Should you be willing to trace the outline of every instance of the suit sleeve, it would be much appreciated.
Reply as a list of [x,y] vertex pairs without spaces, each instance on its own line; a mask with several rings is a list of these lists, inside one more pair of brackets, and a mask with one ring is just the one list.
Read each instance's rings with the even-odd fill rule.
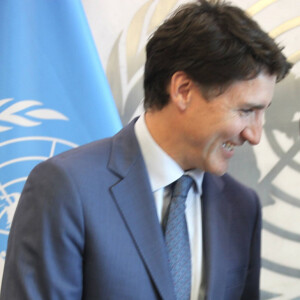
[[19,202],[12,225],[9,238],[2,285],[0,300],[47,300],[70,299],[74,300],[81,299],[82,291],[82,261],[84,246],[84,224],[82,204],[78,193],[70,175],[57,164],[50,160],[39,165],[32,171],[26,183]]
[[261,258],[261,229],[262,219],[261,206],[258,197],[255,192],[256,214],[256,216],[252,238],[251,243],[250,256],[249,261],[246,281],[244,290],[242,295],[241,300],[256,300],[260,299],[259,292],[260,289],[259,284],[260,280]]

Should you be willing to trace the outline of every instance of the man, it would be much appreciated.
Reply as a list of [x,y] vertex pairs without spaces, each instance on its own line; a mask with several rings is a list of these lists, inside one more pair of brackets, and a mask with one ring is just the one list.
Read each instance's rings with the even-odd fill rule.
[[[252,300],[259,299],[261,209],[256,194],[225,173],[236,146],[240,146],[246,141],[254,145],[260,140],[264,112],[271,103],[275,82],[283,78],[291,67],[273,40],[239,9],[223,3],[201,2],[185,5],[156,30],[147,45],[147,57],[144,82],[146,113],[132,122],[115,136],[66,152],[39,165],[32,171],[24,188],[11,229],[2,288],[1,300],[78,299],[167,299]],[[168,229],[172,203],[173,183],[185,173],[194,179],[188,193],[184,219],[187,223],[189,251],[180,255],[179,262],[189,254],[184,296],[178,296],[178,284],[173,266]],[[187,265],[180,265],[178,273]]]

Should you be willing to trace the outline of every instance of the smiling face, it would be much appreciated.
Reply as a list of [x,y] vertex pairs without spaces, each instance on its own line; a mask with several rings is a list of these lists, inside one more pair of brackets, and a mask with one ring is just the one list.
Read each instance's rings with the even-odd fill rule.
[[224,174],[228,167],[229,160],[234,154],[234,148],[241,145],[246,141],[253,145],[258,144],[261,136],[263,121],[263,116],[266,109],[270,104],[272,100],[276,77],[268,75],[264,73],[260,73],[257,77],[251,80],[237,82],[232,85],[222,94],[208,101],[204,99],[198,87],[193,82],[187,94],[186,106],[182,112],[180,118],[180,132],[178,133],[180,145],[177,150],[181,152],[174,153],[173,157],[181,166],[184,170],[197,168],[219,175]]

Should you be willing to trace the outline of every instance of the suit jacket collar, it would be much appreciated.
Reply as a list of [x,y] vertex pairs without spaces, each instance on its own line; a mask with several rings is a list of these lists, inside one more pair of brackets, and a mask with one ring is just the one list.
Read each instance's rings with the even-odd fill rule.
[[111,189],[115,201],[126,224],[134,242],[157,289],[162,298],[171,300],[175,298],[171,275],[169,269],[167,254],[163,234],[159,223],[152,193],[146,169],[138,143],[134,133],[134,124],[136,120],[134,120],[113,138],[110,160],[108,165],[109,169],[119,176],[119,180]]
[[219,177],[206,173],[204,177],[203,186],[202,209],[203,226],[204,264],[204,283],[206,298],[207,300],[222,299],[225,291],[225,282],[227,267],[228,247],[230,228],[230,224],[231,212],[228,199],[229,195],[226,195],[226,191],[222,177]]

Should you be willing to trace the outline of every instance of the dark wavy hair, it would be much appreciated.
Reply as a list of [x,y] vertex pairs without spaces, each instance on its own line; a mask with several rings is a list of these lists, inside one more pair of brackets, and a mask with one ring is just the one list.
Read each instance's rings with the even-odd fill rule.
[[209,99],[213,91],[214,95],[223,93],[229,85],[236,81],[255,78],[262,70],[271,75],[277,75],[277,82],[284,78],[292,66],[283,54],[282,50],[266,32],[240,8],[232,6],[222,1],[213,1],[201,0],[195,3],[183,5],[154,32],[146,46],[146,59],[144,75],[144,88],[145,94],[144,105],[145,109],[152,108],[161,109],[169,102],[167,87],[173,74],[178,71],[183,71],[198,85],[205,98]]

